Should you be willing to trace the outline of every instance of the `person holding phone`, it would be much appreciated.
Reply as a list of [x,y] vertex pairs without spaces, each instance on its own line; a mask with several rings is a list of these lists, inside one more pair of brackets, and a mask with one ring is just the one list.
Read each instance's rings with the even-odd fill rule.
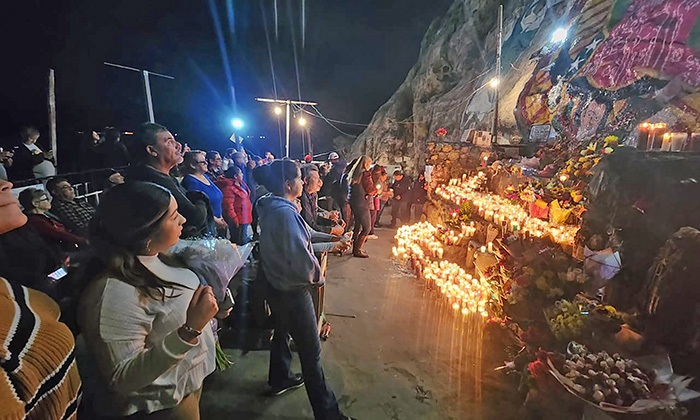
[[87,263],[83,277],[89,283],[81,298],[78,321],[86,341],[89,357],[86,363],[94,362],[99,376],[96,380],[93,409],[100,415],[138,418],[199,419],[199,401],[203,380],[215,370],[215,340],[211,320],[219,311],[211,286],[201,286],[197,275],[173,258],[163,254],[178,241],[186,218],[179,214],[176,200],[167,189],[156,184],[136,181],[116,186],[105,193],[90,225],[89,238],[94,252]]
[[39,179],[44,178],[51,177],[56,175],[56,169],[53,162],[54,156],[53,150],[49,150],[45,153],[36,143],[40,136],[39,130],[31,126],[22,128],[20,133],[22,144],[15,146],[11,176],[16,180],[22,180],[35,178]]
[[[22,285],[25,279],[20,276],[6,275],[0,277],[0,343],[0,361],[0,413],[2,418],[13,419],[45,419],[49,420],[76,419],[81,393],[81,381],[74,355],[75,345],[73,334],[65,324],[58,321],[61,314],[58,304],[45,294]],[[0,238],[24,227],[27,221],[11,191],[13,184],[0,179]],[[0,269],[10,263],[4,260],[3,244],[0,242]]]

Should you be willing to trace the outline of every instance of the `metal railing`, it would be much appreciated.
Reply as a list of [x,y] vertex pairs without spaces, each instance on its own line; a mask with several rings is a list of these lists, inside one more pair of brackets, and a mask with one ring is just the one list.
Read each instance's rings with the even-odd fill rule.
[[[64,178],[75,188],[77,200],[85,200],[94,206],[99,205],[100,196],[104,191],[103,187],[112,171],[124,171],[126,167],[118,168],[102,168],[85,171],[57,174],[55,177]],[[14,187],[12,191],[15,196],[18,196],[20,192],[28,188],[38,188],[46,191],[45,184],[50,179],[54,177],[47,177],[45,178],[31,179],[27,180],[13,181]]]

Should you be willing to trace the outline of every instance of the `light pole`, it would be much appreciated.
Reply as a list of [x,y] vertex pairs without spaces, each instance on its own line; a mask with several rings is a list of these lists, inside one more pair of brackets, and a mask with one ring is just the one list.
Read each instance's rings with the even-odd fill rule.
[[[299,105],[304,105],[315,106],[319,104],[315,102],[301,101],[302,100],[297,101],[288,99],[286,99],[254,98],[256,101],[261,102],[281,104],[285,105],[286,109],[286,134],[285,153],[285,157],[289,158],[290,138],[290,116],[291,108],[290,110],[292,104]],[[276,107],[274,111],[276,115],[280,115],[282,111],[280,107]]]
[[173,76],[166,75],[126,66],[107,62],[103,62],[103,64],[113,67],[127,70],[139,72],[142,74],[147,108],[148,118],[149,122],[153,123],[155,122],[153,106],[152,101],[152,97],[150,85],[150,75],[152,75],[169,79],[174,80]]
[[503,21],[503,5],[501,4],[498,10],[498,35],[497,40],[496,63],[496,77],[491,82],[491,86],[495,88],[495,101],[494,116],[492,130],[492,144],[497,143],[499,110],[499,86],[501,75],[501,55],[502,43]]

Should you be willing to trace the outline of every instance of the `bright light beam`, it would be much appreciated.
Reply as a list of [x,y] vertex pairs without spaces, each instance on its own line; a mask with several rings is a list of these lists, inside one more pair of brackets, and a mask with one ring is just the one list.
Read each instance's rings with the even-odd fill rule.
[[552,36],[552,43],[560,43],[565,41],[568,35],[568,29],[566,28],[559,28],[554,31],[554,32]]
[[237,112],[237,103],[235,95],[235,91],[226,45],[224,39],[222,26],[219,17],[215,1],[213,0],[209,0],[208,3],[214,24],[215,31],[219,42],[219,47],[220,51],[225,74],[231,93],[232,99],[233,113]]
[[242,120],[238,118],[234,118],[232,121],[232,124],[235,129],[239,129],[243,128],[244,124]]

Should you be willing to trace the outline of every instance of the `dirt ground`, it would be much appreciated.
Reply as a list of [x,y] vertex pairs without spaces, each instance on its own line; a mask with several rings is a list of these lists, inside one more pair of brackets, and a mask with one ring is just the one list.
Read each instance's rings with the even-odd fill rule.
[[[360,259],[347,256],[330,258],[326,294],[326,312],[333,328],[329,340],[323,343],[322,358],[327,379],[345,413],[362,420],[457,419],[517,419],[521,401],[511,380],[493,369],[504,362],[504,343],[497,327],[486,330],[481,320],[462,320],[432,292],[425,289],[419,280],[394,265],[391,258],[394,230],[377,229],[379,239],[367,241],[366,250],[372,258]],[[217,372],[206,380],[201,402],[202,419],[261,419],[292,420],[313,418],[304,388],[273,398],[265,397],[268,362],[268,351],[252,351],[243,355],[240,350],[226,349],[236,366],[224,372]]]

